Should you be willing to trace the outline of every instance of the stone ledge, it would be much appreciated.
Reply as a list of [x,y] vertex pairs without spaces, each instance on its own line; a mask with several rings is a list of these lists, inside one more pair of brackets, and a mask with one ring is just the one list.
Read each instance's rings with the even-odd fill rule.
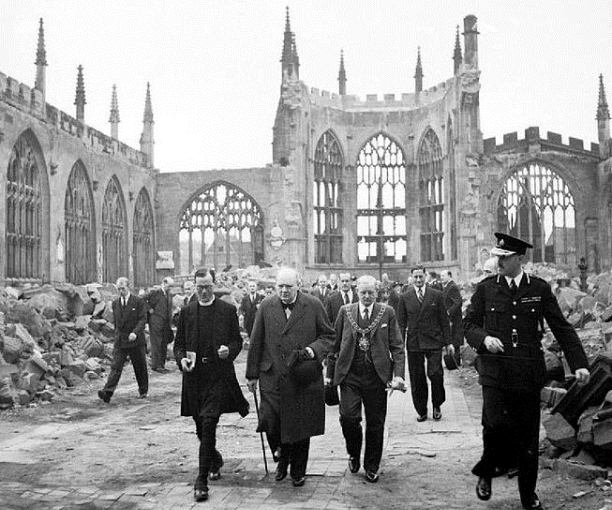
[[540,466],[543,468],[548,468],[558,473],[563,474],[587,481],[594,480],[598,478],[607,479],[609,471],[605,468],[599,466],[582,464],[560,459],[554,459],[540,458]]

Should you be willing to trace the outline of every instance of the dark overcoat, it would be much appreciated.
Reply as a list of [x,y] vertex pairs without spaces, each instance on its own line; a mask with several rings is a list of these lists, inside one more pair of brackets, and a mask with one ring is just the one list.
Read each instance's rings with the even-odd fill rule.
[[[264,299],[257,313],[250,340],[246,371],[246,379],[259,379],[259,388],[262,395],[266,393],[279,396],[280,408],[275,410],[280,417],[281,443],[293,443],[324,433],[325,417],[324,390],[322,375],[308,385],[301,385],[295,382],[286,363],[287,358],[292,351],[297,349],[312,348],[318,361],[322,361],[334,346],[334,331],[329,322],[321,301],[312,296],[299,292],[289,319],[287,319],[279,297],[275,295]],[[266,415],[263,409],[258,431],[270,431],[273,416]]]
[[[147,311],[146,304],[143,300],[132,294],[131,293],[125,307],[121,307],[121,297],[112,302],[112,307],[114,320],[115,334],[114,347],[129,348],[139,346],[144,346],[146,343],[144,334],[144,330],[146,322],[146,315]],[[133,342],[129,340],[129,333],[136,333],[136,338]]]
[[462,305],[463,300],[457,284],[451,280],[444,285],[442,291],[445,305],[451,325],[451,336],[453,341],[453,345],[463,345]]
[[[405,348],[397,324],[394,311],[391,306],[374,302],[372,312],[372,321],[376,320],[383,308],[381,319],[369,334],[370,342],[370,356],[376,371],[383,384],[389,383],[394,375],[404,378],[405,372]],[[339,385],[344,380],[348,373],[354,358],[355,348],[357,340],[357,334],[347,316],[350,315],[354,324],[358,323],[359,304],[355,303],[341,307],[335,324],[336,340],[334,351],[338,353],[335,367],[333,385]]]
[[[563,315],[548,283],[536,276],[524,274],[514,296],[506,281],[505,277],[494,275],[484,279],[477,286],[463,321],[464,333],[468,343],[479,354],[476,364],[481,384],[509,390],[539,392],[545,381],[545,365],[541,341],[543,334],[543,319],[545,319],[561,347],[572,370],[589,367],[581,342],[575,331]],[[486,335],[499,338],[504,346],[504,353],[491,354],[483,344]]]
[[149,321],[149,332],[151,336],[163,339],[168,343],[172,342],[174,336],[171,328],[172,318],[172,298],[168,292],[164,293],[161,288],[153,290],[145,297],[150,310]]
[[[243,416],[249,413],[249,405],[244,396],[236,377],[233,361],[242,349],[242,339],[240,334],[236,307],[220,299],[216,298],[212,305],[214,317],[211,324],[213,347],[216,369],[224,381],[221,399],[221,413],[239,412]],[[202,364],[201,360],[204,354],[204,348],[198,334],[197,319],[199,302],[193,300],[179,312],[174,350],[177,366],[182,370],[181,359],[186,357],[186,351],[196,351],[196,364],[193,371],[189,372],[183,371],[181,410],[181,416],[199,416],[200,392],[204,390],[204,386],[206,379],[202,377],[204,373],[211,366]],[[218,359],[217,351],[220,345],[226,345],[229,349],[229,356],[225,359]]]
[[450,336],[450,326],[448,317],[441,292],[428,286],[424,291],[423,303],[419,303],[414,286],[410,286],[401,296],[397,308],[398,323],[402,337],[406,339],[407,351],[438,350],[451,343]]

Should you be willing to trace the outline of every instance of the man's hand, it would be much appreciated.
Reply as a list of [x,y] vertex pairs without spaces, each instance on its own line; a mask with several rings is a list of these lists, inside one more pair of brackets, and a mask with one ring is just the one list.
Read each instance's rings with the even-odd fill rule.
[[255,393],[257,389],[257,387],[258,379],[247,379],[247,387],[250,392]]
[[128,339],[130,341],[135,341],[137,337],[137,335],[133,332],[129,334]]
[[445,355],[449,355],[454,356],[455,352],[455,350],[454,345],[450,344],[445,346],[444,346],[443,350]]
[[307,348],[301,349],[298,352],[298,360],[300,361],[304,361],[312,359],[314,359],[315,355],[313,350],[309,347],[305,347]]
[[584,368],[580,368],[575,371],[575,375],[576,381],[580,384],[584,384],[588,382],[590,375],[590,373],[588,369]]
[[229,350],[228,346],[224,345],[221,345],[218,350],[217,353],[220,359],[227,359],[229,355]]
[[486,336],[483,343],[489,352],[493,353],[504,352],[503,344],[499,338],[491,336]]
[[190,372],[192,371],[194,367],[193,367],[190,359],[188,358],[182,358],[180,362],[183,371]]
[[408,389],[407,388],[405,382],[403,378],[399,376],[394,376],[390,384],[390,388],[394,390],[398,390],[404,392]]

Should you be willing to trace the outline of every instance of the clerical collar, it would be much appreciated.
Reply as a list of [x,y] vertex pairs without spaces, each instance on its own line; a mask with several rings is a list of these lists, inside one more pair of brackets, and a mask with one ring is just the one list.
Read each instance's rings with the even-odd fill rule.
[[214,303],[215,299],[215,298],[214,294],[212,298],[210,301],[206,302],[205,302],[198,300],[199,305],[202,306],[206,306],[204,307],[210,306]]
[[522,269],[519,274],[513,278],[506,276],[505,277],[507,283],[510,288],[511,282],[513,279],[517,288],[520,286],[520,283],[522,279],[524,272]]

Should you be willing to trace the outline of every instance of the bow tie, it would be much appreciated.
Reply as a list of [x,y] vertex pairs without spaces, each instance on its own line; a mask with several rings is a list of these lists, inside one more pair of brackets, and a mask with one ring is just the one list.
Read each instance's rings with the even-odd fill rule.
[[283,303],[281,300],[281,304],[284,310],[289,309],[289,310],[293,310],[295,304],[295,300],[293,303]]

